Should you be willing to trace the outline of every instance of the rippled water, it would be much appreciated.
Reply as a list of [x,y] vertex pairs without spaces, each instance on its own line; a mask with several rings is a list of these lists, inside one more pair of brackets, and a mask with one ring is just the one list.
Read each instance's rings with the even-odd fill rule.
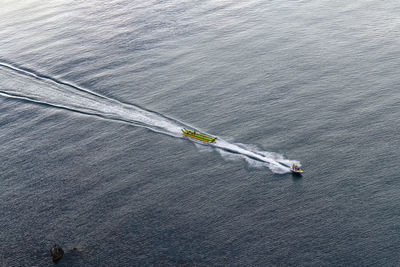
[[[61,244],[66,253],[58,265],[67,266],[195,265],[286,266],[395,266],[399,264],[399,184],[396,168],[399,155],[400,49],[400,4],[396,1],[211,1],[59,1],[0,1],[0,156],[0,266],[53,266],[48,250],[53,243]],[[180,134],[180,127],[197,129],[218,137],[216,144],[208,145],[188,140]],[[301,177],[291,175],[285,165],[293,162],[301,164],[306,172]]]

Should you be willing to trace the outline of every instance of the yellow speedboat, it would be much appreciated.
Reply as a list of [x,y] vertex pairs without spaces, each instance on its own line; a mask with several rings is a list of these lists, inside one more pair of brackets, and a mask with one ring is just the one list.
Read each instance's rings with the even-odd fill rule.
[[198,132],[189,130],[185,128],[181,129],[183,134],[186,136],[199,140],[210,143],[214,142],[216,139],[216,137],[214,137],[199,133]]

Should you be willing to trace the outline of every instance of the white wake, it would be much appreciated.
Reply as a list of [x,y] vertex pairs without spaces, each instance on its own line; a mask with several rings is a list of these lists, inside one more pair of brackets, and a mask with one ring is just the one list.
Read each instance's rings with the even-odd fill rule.
[[[121,102],[116,100],[73,85],[58,81],[50,77],[47,77],[6,64],[0,62],[0,96],[27,101],[99,117],[105,119],[123,122],[149,129],[153,131],[176,137],[186,138],[181,134],[181,128],[192,128],[184,123],[138,106]],[[263,151],[259,151],[247,145],[231,143],[222,139],[217,137],[217,140],[211,144],[207,144],[208,148],[216,149],[226,159],[243,159],[247,161],[251,167],[262,168],[268,167],[272,172],[281,174],[290,172],[289,166],[293,163],[300,165],[298,161],[284,159],[282,155],[275,153]],[[203,148],[206,143],[197,146]]]

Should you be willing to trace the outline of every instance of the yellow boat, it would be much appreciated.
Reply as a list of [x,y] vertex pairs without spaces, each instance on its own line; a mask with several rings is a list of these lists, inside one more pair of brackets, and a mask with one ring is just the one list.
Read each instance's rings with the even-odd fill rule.
[[185,128],[184,128],[180,130],[182,130],[183,135],[199,140],[210,143],[214,142],[216,139],[216,137],[214,137],[199,133],[198,132],[189,130]]

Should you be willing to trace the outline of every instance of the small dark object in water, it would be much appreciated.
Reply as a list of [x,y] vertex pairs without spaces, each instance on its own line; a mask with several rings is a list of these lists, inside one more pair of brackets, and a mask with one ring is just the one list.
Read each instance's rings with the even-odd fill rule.
[[55,244],[54,244],[52,248],[51,247],[50,251],[52,258],[53,262],[55,262],[62,258],[62,257],[64,254],[64,252],[61,247]]

